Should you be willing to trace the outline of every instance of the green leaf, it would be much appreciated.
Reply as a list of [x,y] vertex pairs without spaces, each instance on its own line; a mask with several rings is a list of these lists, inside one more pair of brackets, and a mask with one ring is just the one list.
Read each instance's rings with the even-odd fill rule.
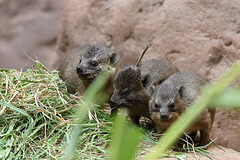
[[185,153],[180,153],[176,152],[178,153],[174,153],[175,157],[179,160],[186,160],[187,156]]
[[220,107],[229,108],[231,107],[240,109],[240,89],[228,89],[226,90],[221,94],[217,97],[211,101],[210,105],[216,107]]
[[109,159],[112,160],[131,160],[133,159],[138,148],[138,145],[140,141],[142,134],[142,133],[138,128],[138,130],[133,128],[133,126],[128,125],[123,114],[119,114],[121,115],[118,115],[114,124],[114,126],[112,136],[112,141],[110,145],[109,154]]

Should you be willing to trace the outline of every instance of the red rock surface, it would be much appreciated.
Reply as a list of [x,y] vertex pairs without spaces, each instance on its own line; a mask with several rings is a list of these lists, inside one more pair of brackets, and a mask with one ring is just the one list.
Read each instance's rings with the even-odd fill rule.
[[58,18],[59,14],[58,13],[60,9],[60,5],[59,1],[55,0],[42,0],[38,1],[26,0],[0,0],[0,17],[1,21],[0,26],[0,68],[14,68],[16,69],[25,68],[27,63],[31,68],[32,62],[25,56],[24,51],[31,57],[35,59],[35,56],[43,63],[51,69],[56,58],[56,51],[55,53],[57,36],[59,29],[60,19]]

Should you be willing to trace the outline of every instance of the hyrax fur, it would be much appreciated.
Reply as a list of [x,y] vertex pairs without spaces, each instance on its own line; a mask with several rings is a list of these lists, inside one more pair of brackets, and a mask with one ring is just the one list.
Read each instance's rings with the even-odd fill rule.
[[[177,72],[171,76],[160,85],[155,88],[150,86],[149,91],[149,95],[151,95],[151,99],[149,102],[149,106],[152,120],[155,122],[158,132],[161,132],[167,129],[181,114],[183,112],[197,99],[200,94],[201,88],[206,82],[205,78],[193,72]],[[215,114],[215,109],[205,109],[201,115],[197,117],[195,123],[189,128],[188,132],[193,134],[200,130],[200,140],[199,145],[201,146],[205,145],[209,142],[210,138],[210,132],[214,118]]]
[[73,50],[64,58],[63,59],[58,69],[60,78],[66,82],[68,92],[73,94],[77,92],[82,93],[90,84],[101,71],[107,71],[109,75],[109,77],[106,84],[104,89],[107,93],[111,95],[113,91],[113,80],[117,71],[117,64],[120,58],[120,57],[117,53],[113,53],[109,51],[110,50],[102,46],[90,45],[83,45]]
[[112,108],[127,108],[129,117],[134,124],[139,124],[139,120],[141,116],[147,117],[147,118],[151,119],[148,105],[150,98],[148,94],[147,89],[149,86],[158,84],[168,78],[168,77],[179,70],[170,63],[168,61],[162,60],[150,59],[152,60],[143,61],[139,67],[131,66],[126,67],[119,72],[117,74],[114,80],[114,92],[110,100],[110,104]]

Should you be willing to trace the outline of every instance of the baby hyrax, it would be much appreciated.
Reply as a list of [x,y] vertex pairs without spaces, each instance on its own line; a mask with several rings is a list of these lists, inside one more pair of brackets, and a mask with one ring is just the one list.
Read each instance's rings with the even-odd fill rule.
[[141,116],[147,117],[147,118],[151,119],[148,105],[150,98],[146,89],[150,86],[159,84],[170,76],[179,70],[169,62],[164,60],[150,59],[152,60],[143,61],[139,67],[131,66],[126,67],[118,72],[114,80],[114,92],[110,99],[110,104],[112,108],[127,108],[129,117],[134,124],[139,124],[139,120]]
[[[171,76],[160,85],[155,88],[150,86],[149,91],[149,95],[151,95],[151,99],[149,102],[149,106],[152,120],[155,122],[158,132],[161,132],[167,129],[181,114],[183,112],[193,103],[193,101],[197,99],[200,94],[201,88],[206,82],[205,78],[193,72],[177,72]],[[215,114],[215,110],[205,109],[200,116],[198,116],[195,123],[189,128],[188,133],[192,133],[200,131],[200,140],[199,145],[201,146],[205,145],[209,142],[210,138],[210,130],[211,130]]]
[[101,71],[106,71],[109,73],[109,77],[106,84],[105,88],[104,88],[107,93],[112,94],[113,90],[113,80],[117,71],[117,64],[120,58],[120,57],[117,53],[113,53],[108,49],[102,46],[90,45],[83,45],[73,50],[64,58],[63,59],[58,69],[59,71],[59,75],[62,80],[66,82],[68,92],[73,94],[77,92],[82,93],[90,84]]

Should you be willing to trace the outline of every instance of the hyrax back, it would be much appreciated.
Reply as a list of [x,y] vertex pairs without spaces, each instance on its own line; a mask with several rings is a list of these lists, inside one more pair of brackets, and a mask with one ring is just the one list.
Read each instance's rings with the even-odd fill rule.
[[110,104],[112,108],[127,108],[129,116],[133,123],[139,124],[139,120],[141,116],[143,116],[151,119],[149,111],[148,103],[150,99],[149,94],[148,96],[147,88],[152,85],[160,83],[178,70],[170,63],[166,61],[162,60],[156,60],[152,59],[152,60],[143,61],[140,67],[130,66],[126,67],[118,72],[114,80],[114,92],[110,100]]
[[178,70],[174,65],[167,61],[165,60],[152,59],[144,61],[139,65],[139,67],[141,71],[142,79],[146,81],[146,84],[143,82],[146,86],[143,87],[147,88],[149,86],[155,86],[160,84],[166,79],[176,72],[178,72]]
[[[177,72],[171,76],[160,85],[155,88],[151,87],[149,92],[151,96],[151,100],[149,102],[149,106],[152,120],[155,122],[158,132],[166,130],[181,114],[183,112],[197,99],[200,94],[201,88],[206,82],[205,78],[193,72]],[[205,109],[201,115],[197,119],[195,123],[189,128],[188,132],[192,133],[200,131],[200,141],[199,145],[205,145],[209,142],[210,138],[210,132],[215,114],[215,110]]]
[[83,45],[79,47],[70,52],[62,61],[58,69],[60,78],[64,80],[67,84],[68,92],[71,93],[76,93],[77,91],[81,93],[84,91],[100,72],[104,70],[108,72],[109,73],[109,77],[106,85],[106,89],[109,94],[113,93],[112,83],[113,85],[113,80],[117,71],[117,64],[120,58],[118,54],[110,52],[109,49],[106,48],[102,46],[90,45]]

